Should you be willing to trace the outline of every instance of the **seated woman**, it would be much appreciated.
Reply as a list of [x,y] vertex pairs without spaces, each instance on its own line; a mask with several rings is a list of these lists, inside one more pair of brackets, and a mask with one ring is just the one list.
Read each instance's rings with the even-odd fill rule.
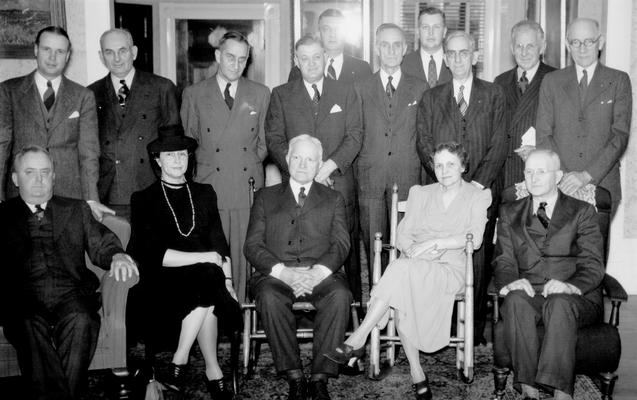
[[463,290],[465,281],[464,275],[466,256],[464,252],[467,233],[473,233],[476,249],[480,246],[487,218],[487,209],[491,202],[490,190],[482,190],[461,178],[467,164],[467,155],[462,146],[456,143],[444,143],[437,146],[433,155],[433,164],[438,183],[425,186],[412,186],[408,196],[406,214],[398,226],[396,245],[402,256],[389,265],[371,294],[370,305],[366,316],[358,329],[341,345],[325,356],[339,363],[348,363],[350,359],[362,356],[366,339],[372,329],[383,317],[390,307],[395,309],[397,328],[410,368],[416,399],[432,399],[427,377],[420,364],[418,351],[435,352],[449,344],[452,314],[455,295]]
[[224,386],[222,373],[217,358],[218,316],[230,330],[239,329],[241,322],[240,308],[233,290],[228,256],[229,252],[217,208],[215,192],[211,186],[192,182],[187,179],[191,157],[197,145],[195,140],[185,136],[181,126],[176,125],[159,128],[159,137],[147,146],[149,153],[161,171],[161,179],[140,192],[134,193],[131,198],[131,219],[132,231],[128,251],[140,264],[143,275],[141,282],[147,319],[145,337],[147,358],[152,358],[158,347],[168,341],[172,348],[176,347],[165,383],[171,389],[180,391],[191,348],[196,338],[203,355],[207,385],[212,399],[229,399],[233,396]]

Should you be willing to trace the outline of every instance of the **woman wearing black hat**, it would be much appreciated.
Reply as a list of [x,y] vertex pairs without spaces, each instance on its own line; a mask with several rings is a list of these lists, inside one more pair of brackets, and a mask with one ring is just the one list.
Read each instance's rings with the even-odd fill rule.
[[145,336],[147,357],[152,357],[160,345],[167,344],[176,349],[164,384],[174,390],[181,390],[191,348],[196,338],[204,358],[207,386],[213,400],[233,398],[231,393],[225,389],[221,370],[217,358],[218,317],[227,329],[236,329],[241,323],[240,309],[232,286],[229,252],[217,208],[215,190],[209,185],[196,183],[187,179],[191,158],[197,145],[194,139],[185,137],[181,125],[160,128],[158,138],[146,146],[160,173],[160,179],[145,189],[131,196],[131,213],[132,231],[128,251],[140,264],[142,291],[148,316]]

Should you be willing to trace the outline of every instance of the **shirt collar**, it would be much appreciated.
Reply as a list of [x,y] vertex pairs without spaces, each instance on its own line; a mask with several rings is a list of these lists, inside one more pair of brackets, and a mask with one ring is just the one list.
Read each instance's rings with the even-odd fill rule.
[[577,81],[579,82],[582,78],[584,69],[587,71],[588,82],[586,83],[589,84],[592,80],[593,76],[596,70],[597,64],[598,66],[598,62],[596,59],[596,61],[587,67],[585,68],[582,67],[576,64],[575,65],[577,77]]
[[[310,98],[313,98],[314,94],[314,90],[312,86],[313,84],[308,83],[308,82],[303,79],[303,82],[309,95],[310,95]],[[323,86],[324,78],[322,78],[317,82],[315,83],[319,92],[319,95],[322,96],[323,94]]]
[[216,79],[219,87],[222,94],[225,92],[227,83],[230,83],[231,86],[230,86],[229,90],[231,97],[235,98],[238,85],[238,80],[231,82],[228,81],[221,76],[221,74],[217,73],[216,75]]
[[548,217],[551,218],[558,198],[558,192],[556,191],[553,195],[540,199],[533,196],[533,214],[536,215],[539,206],[541,202],[546,202],[547,204],[545,208]]
[[296,181],[292,178],[289,179],[290,186],[294,196],[295,199],[298,203],[298,196],[301,187],[304,187],[306,196],[309,195],[309,192],[313,183],[313,181],[311,181],[303,185]]
[[[34,77],[37,88],[41,95],[43,95],[47,88],[47,83],[48,79],[41,75],[39,71],[36,70]],[[58,94],[62,79],[61,75],[51,80],[52,86],[56,95]]]
[[[32,213],[35,213],[36,211],[36,205],[34,204],[29,203],[25,201],[24,201],[25,203],[29,208]],[[45,210],[47,210],[46,209],[48,202],[49,201],[42,203],[40,203],[41,208]]]
[[426,51],[421,47],[420,50],[420,54],[423,65],[423,69],[426,75],[428,71],[428,67],[431,56],[433,56],[436,66],[437,76],[440,76],[440,72],[444,61],[444,51],[442,47],[441,47],[435,52],[433,54]]
[[[526,77],[529,83],[531,82],[537,71],[539,67],[540,63],[539,60],[534,66],[527,70],[526,71]],[[519,81],[524,71],[521,67],[517,67],[517,80]]]
[[337,80],[340,76],[343,66],[344,61],[344,57],[343,53],[341,53],[337,56],[333,57],[328,56],[326,52],[325,57],[326,61],[324,75],[327,76],[327,71],[330,64],[330,59],[334,60],[332,64],[336,74],[336,75]]
[[463,91],[463,97],[468,106],[469,103],[472,89],[473,77],[472,72],[469,77],[463,83],[455,79],[452,79],[454,92],[453,93],[454,97],[457,101],[457,96],[461,85],[464,86]]
[[135,72],[135,68],[132,68],[127,75],[123,78],[120,78],[117,77],[111,73],[110,75],[112,83],[116,93],[117,93],[122,85],[120,82],[123,79],[124,79],[126,84],[129,89],[129,91],[132,86],[132,83]]
[[[402,73],[400,68],[390,76],[392,76],[392,84],[394,88],[397,88],[399,83],[401,79]],[[387,85],[389,75],[384,69],[380,68],[379,70],[381,81],[384,89]]]

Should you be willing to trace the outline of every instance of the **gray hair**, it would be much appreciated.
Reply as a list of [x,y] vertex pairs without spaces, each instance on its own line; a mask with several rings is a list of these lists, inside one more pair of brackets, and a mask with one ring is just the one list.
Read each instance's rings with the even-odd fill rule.
[[522,20],[515,24],[511,29],[511,39],[513,40],[516,34],[521,31],[527,29],[525,30],[530,30],[535,32],[542,42],[545,38],[545,34],[540,24],[534,21],[530,20]]
[[119,33],[124,35],[129,46],[130,47],[134,46],[133,38],[131,34],[127,29],[121,28],[113,28],[104,32],[100,37],[100,48],[103,48],[103,42],[106,36],[111,33]]
[[323,49],[323,45],[319,38],[311,34],[307,34],[302,37],[296,42],[294,47],[295,53],[298,52],[299,47],[301,46],[305,46],[314,44],[318,44]]
[[401,34],[404,42],[406,39],[405,33],[403,29],[397,25],[393,23],[383,23],[377,27],[375,34],[376,38],[377,38],[380,33],[386,30],[393,29],[398,30]]
[[457,37],[461,37],[465,39],[469,42],[470,51],[472,52],[476,50],[476,46],[475,39],[473,35],[469,33],[464,31],[456,30],[457,31],[452,31],[447,34],[444,40],[444,48],[446,52],[448,44],[451,40]]
[[20,150],[14,157],[12,165],[12,172],[17,173],[19,169],[22,158],[26,155],[30,153],[37,153],[44,154],[48,158],[51,163],[53,171],[55,170],[53,161],[48,150],[42,146],[36,145],[28,145]]
[[289,141],[288,146],[288,151],[286,157],[286,159],[290,157],[292,150],[296,143],[301,142],[308,142],[314,145],[318,152],[319,157],[319,161],[322,161],[323,155],[323,150],[322,145],[320,140],[308,134],[303,134],[296,136]]
[[555,151],[548,149],[535,149],[531,151],[530,151],[528,155],[526,160],[527,160],[533,155],[541,155],[539,154],[546,155],[550,160],[552,165],[556,170],[560,170],[561,168],[561,161],[559,156]]
[[573,25],[579,22],[585,22],[592,23],[596,29],[598,34],[600,34],[600,26],[598,21],[591,18],[576,18],[567,26],[566,33],[566,37],[569,38],[570,36],[570,31]]

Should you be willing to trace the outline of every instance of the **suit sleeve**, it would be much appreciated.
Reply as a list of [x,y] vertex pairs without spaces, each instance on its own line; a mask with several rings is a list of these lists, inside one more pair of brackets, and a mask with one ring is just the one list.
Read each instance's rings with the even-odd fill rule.
[[362,131],[361,110],[357,96],[355,91],[353,85],[349,85],[346,98],[346,118],[345,135],[341,143],[334,152],[325,158],[333,160],[336,164],[342,173],[350,168],[354,160],[360,151],[362,143]]
[[520,278],[518,263],[513,247],[512,232],[510,217],[505,204],[500,209],[497,227],[497,238],[492,265],[494,269],[494,282],[497,292],[510,283]]
[[5,200],[5,180],[8,174],[11,148],[13,133],[13,112],[10,94],[6,84],[0,84],[0,201]]
[[417,150],[422,164],[430,175],[435,177],[432,164],[431,155],[434,149],[434,140],[432,128],[433,124],[432,105],[433,107],[431,92],[430,90],[424,92],[418,106],[416,123],[417,135]]
[[98,123],[95,98],[92,91],[86,89],[82,101],[80,112],[79,139],[78,148],[80,167],[81,184],[83,193],[83,199],[99,201],[97,186],[99,175],[99,160],[100,150],[98,128]]
[[247,260],[254,269],[263,275],[270,275],[273,266],[281,262],[266,246],[266,221],[263,190],[255,194],[255,200],[250,213],[250,216],[244,248],[244,254]]
[[627,146],[628,142],[630,129],[632,108],[632,92],[630,80],[627,74],[621,72],[617,85],[616,96],[614,100],[612,122],[610,128],[609,138],[604,147],[596,151],[597,157],[587,169],[587,172],[591,175],[593,184],[598,184],[609,172],[618,161],[623,154]]
[[329,240],[330,244],[329,249],[317,259],[316,264],[323,265],[330,269],[333,272],[337,271],[343,264],[349,253],[350,247],[350,240],[345,208],[345,202],[340,192],[337,196],[337,200],[334,208],[334,212]]
[[199,117],[195,107],[196,105],[193,96],[191,87],[184,89],[183,95],[183,99],[180,112],[182,124],[186,135],[193,138],[199,142],[200,140]]
[[552,81],[553,80],[551,75],[546,75],[542,81],[540,88],[537,113],[535,126],[536,130],[536,147],[538,148],[549,149],[553,151],[557,151],[557,147],[553,135],[555,124],[555,113],[554,104],[555,98],[552,89],[555,85]]
[[205,200],[203,202],[208,209],[208,213],[210,217],[209,224],[209,242],[211,251],[215,251],[223,257],[230,257],[230,253],[227,241],[223,229],[217,205],[217,197],[211,185],[205,185],[205,192],[203,196]]
[[605,273],[603,263],[603,239],[600,232],[596,212],[592,205],[586,205],[583,211],[578,214],[578,224],[576,241],[577,253],[576,272],[564,283],[569,283],[577,287],[583,295],[595,289],[600,285]]
[[265,126],[266,116],[268,109],[270,101],[270,94],[267,88],[263,90],[263,93],[259,108],[259,121],[257,143],[257,155],[262,162],[264,161],[268,153],[265,135]]
[[180,124],[180,114],[178,95],[176,86],[170,81],[162,83],[161,96],[161,126]]
[[283,106],[280,91],[276,87],[272,92],[269,106],[265,123],[265,136],[268,153],[282,173],[287,173],[288,170],[285,158],[287,153],[288,145]]
[[[502,88],[498,85],[492,85],[493,90],[491,102],[491,115],[489,116],[492,120],[492,129],[490,143],[486,153],[478,165],[473,174],[472,179],[487,188],[491,186],[493,182],[501,171],[507,154],[508,144],[508,137],[506,129],[505,106],[505,96]],[[484,133],[489,135],[489,132]]]
[[112,258],[115,254],[124,252],[120,241],[115,234],[102,224],[97,221],[93,216],[89,206],[86,202],[81,202],[80,205],[82,214],[83,224],[85,232],[85,248],[89,257],[93,264],[105,270],[110,270]]

